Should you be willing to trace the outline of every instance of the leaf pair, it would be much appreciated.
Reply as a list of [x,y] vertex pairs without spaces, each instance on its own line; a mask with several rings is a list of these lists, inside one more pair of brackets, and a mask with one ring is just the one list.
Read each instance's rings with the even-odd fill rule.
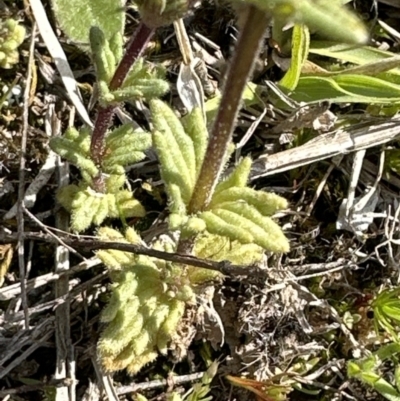
[[[107,135],[105,153],[101,166],[97,167],[90,156],[90,132],[87,128],[78,131],[74,128],[68,129],[64,136],[53,138],[50,143],[51,148],[61,156],[77,166],[81,172],[83,180],[79,185],[70,185],[63,188],[59,191],[57,198],[64,208],[71,212],[71,227],[74,231],[81,232],[88,228],[91,224],[100,225],[107,217],[112,218],[142,217],[146,214],[143,206],[135,199],[131,191],[123,188],[126,182],[125,166],[138,162],[145,157],[144,151],[151,146],[151,136],[147,133],[135,129],[129,124],[124,124]],[[96,192],[93,188],[97,188],[95,184],[99,177],[104,181],[103,191]]]
[[204,212],[200,213],[199,217],[205,221],[208,233],[221,235],[245,244],[255,244],[269,251],[276,252],[287,252],[289,248],[289,243],[278,224],[269,217],[279,210],[287,208],[287,201],[278,195],[255,190],[246,186],[251,166],[251,158],[244,158],[227,179],[218,184],[209,204]]
[[[355,378],[370,386],[388,400],[393,401],[400,401],[400,367],[398,366],[397,355],[400,351],[398,342],[382,346],[375,352],[365,358],[359,360],[349,361],[347,368],[347,373],[350,378]],[[383,375],[379,370],[379,369],[387,359],[394,359],[395,367],[393,376],[396,387],[394,387],[391,383],[384,379]]]
[[[289,95],[295,100],[310,103],[325,100],[336,102],[368,103],[377,104],[391,104],[400,102],[400,69],[395,67],[400,66],[400,58],[393,53],[387,52],[369,47],[356,48],[331,42],[321,41],[312,42],[310,50],[307,28],[296,25],[293,30],[292,39],[292,52],[291,65],[288,71],[280,82],[280,86],[293,92]],[[307,61],[308,49],[310,53],[334,58],[359,65],[337,71],[327,71]]]
[[287,206],[286,200],[276,195],[254,190],[246,186],[251,166],[251,159],[247,158],[243,159],[228,178],[217,185],[210,203],[203,212],[196,215],[190,215],[188,208],[199,173],[204,159],[208,137],[202,113],[199,109],[194,109],[190,115],[181,123],[172,110],[164,103],[154,100],[151,104],[154,123],[153,142],[159,156],[161,168],[161,172],[169,198],[171,215],[169,221],[171,229],[180,229],[182,238],[190,237],[205,231],[209,233],[229,238],[232,241],[238,241],[243,244],[255,244],[273,252],[286,252],[289,247],[288,242],[278,225],[269,217],[277,211]]
[[178,217],[183,218],[187,216],[187,207],[191,199],[195,184],[199,174],[206,150],[208,135],[207,129],[200,109],[195,109],[181,122],[176,116],[171,108],[164,103],[158,100],[151,101],[151,108],[153,119],[154,129],[152,133],[153,142],[160,160],[161,175],[164,180],[170,203],[170,212]]
[[168,83],[165,79],[164,71],[160,68],[152,68],[141,59],[137,60],[130,70],[126,78],[122,84],[118,89],[110,88],[110,84],[114,76],[119,60],[120,61],[122,54],[122,36],[118,34],[113,36],[108,40],[100,28],[93,26],[90,30],[90,36],[91,52],[96,68],[96,74],[97,82],[100,94],[100,100],[104,105],[140,99],[149,99],[162,96],[170,89]]
[[[83,184],[79,186],[73,185],[69,185],[60,189],[57,195],[57,199],[64,208],[71,212],[71,229],[76,232],[81,232],[85,230],[92,224],[99,226],[107,218],[114,218],[145,217],[145,210],[138,200],[134,199],[133,195],[131,191],[120,188],[113,193],[97,193],[87,185]],[[119,179],[120,177],[111,176],[108,180]]]

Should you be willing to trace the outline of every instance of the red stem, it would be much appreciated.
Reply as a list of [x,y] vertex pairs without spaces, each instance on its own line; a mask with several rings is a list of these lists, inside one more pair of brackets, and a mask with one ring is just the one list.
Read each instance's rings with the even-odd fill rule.
[[[142,23],[140,23],[126,50],[124,55],[118,66],[108,88],[112,91],[117,89],[121,86],[134,62],[142,55],[155,30]],[[107,130],[111,123],[114,114],[115,106],[113,105],[109,105],[105,107],[100,107],[97,115],[95,124],[92,135],[90,148],[92,160],[99,166],[100,166],[104,156],[105,146],[105,142],[104,140]]]

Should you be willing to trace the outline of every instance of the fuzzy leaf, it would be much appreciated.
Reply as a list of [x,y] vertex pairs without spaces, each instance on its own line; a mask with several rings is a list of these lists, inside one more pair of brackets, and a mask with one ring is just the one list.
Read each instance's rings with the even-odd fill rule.
[[253,240],[253,236],[247,231],[233,222],[229,222],[214,213],[215,212],[207,211],[202,213],[201,213],[200,217],[205,221],[207,227],[207,231],[212,234],[216,234],[222,236],[228,237],[232,240],[236,240],[242,243],[251,243]]
[[174,148],[175,152],[172,154],[171,143],[167,135],[154,130],[153,135],[153,143],[157,151],[160,162],[161,175],[165,183],[167,192],[169,196],[169,199],[172,205],[178,205],[178,208],[174,207],[175,210],[182,210],[182,212],[186,211],[186,206],[190,198],[191,191],[193,189],[188,176],[185,172],[182,159],[177,159],[182,155],[176,151],[177,147]]
[[66,34],[79,46],[87,51],[89,42],[89,34],[91,26],[97,26],[103,32],[106,39],[110,40],[114,35],[123,33],[125,21],[125,15],[124,8],[125,0],[52,0],[53,10],[60,25]]
[[153,351],[149,351],[133,359],[133,361],[127,366],[127,370],[129,374],[134,375],[144,366],[156,359],[158,355],[157,352]]
[[[204,234],[197,237],[194,248],[194,255],[206,259],[211,259],[217,261],[227,260],[234,264],[241,265],[249,265],[260,261],[263,254],[263,249],[259,246],[255,244],[243,244],[237,241],[231,241],[229,238],[216,235]],[[192,274],[191,276],[191,282],[193,279]]]
[[108,93],[106,100],[109,102],[122,102],[138,100],[143,98],[147,100],[164,96],[169,90],[169,85],[167,81],[160,79],[152,78],[154,79],[144,79],[136,80],[132,86],[124,86],[123,88],[119,89],[113,91]]
[[286,209],[288,205],[286,200],[278,195],[261,191],[246,187],[233,187],[220,192],[213,196],[212,200],[209,206],[210,210],[216,207],[224,207],[224,204],[235,203],[239,201],[243,201],[248,204],[255,207],[262,215],[267,216],[273,215],[275,213],[279,210]]
[[118,128],[109,134],[106,139],[106,149],[105,156],[102,162],[102,167],[106,173],[110,173],[124,171],[123,167],[133,164],[145,158],[143,151],[147,150],[151,145],[151,135],[139,130],[134,130],[130,123]]
[[221,192],[233,187],[237,187],[241,188],[246,186],[250,172],[252,162],[250,158],[247,157],[242,159],[231,174],[225,179],[218,183],[214,192],[213,197],[218,196]]
[[174,163],[178,169],[179,172],[187,183],[188,189],[191,192],[186,195],[183,191],[183,199],[189,202],[195,181],[196,168],[195,163],[195,154],[193,141],[186,133],[181,123],[171,108],[163,102],[154,99],[151,103],[151,108],[153,115],[153,122],[156,130],[164,135],[167,141],[168,141],[169,149],[156,148],[158,152],[170,152],[174,157]]
[[[109,323],[101,335],[98,347],[98,352],[104,366],[109,371],[114,371],[126,368],[130,374],[136,373],[142,367],[157,356],[157,349],[162,341],[164,351],[175,333],[184,311],[186,302],[192,302],[195,297],[188,278],[179,267],[168,264],[164,261],[153,259],[143,255],[134,255],[124,252],[109,250],[98,251],[98,256],[114,271],[115,267],[121,269],[118,275],[113,275],[112,295],[109,304],[105,309],[102,315],[102,321]],[[138,235],[129,228],[126,233],[126,239],[122,239],[121,234],[109,228],[98,230],[102,238],[134,243],[138,241]]]
[[188,136],[192,139],[194,147],[195,157],[196,179],[200,172],[204,158],[207,147],[208,139],[208,133],[206,124],[204,119],[202,110],[199,108],[194,108],[182,121],[183,125]]
[[91,177],[95,177],[99,172],[94,162],[90,158],[89,154],[90,140],[90,136],[86,130],[81,131],[77,137],[74,129],[72,129],[63,137],[55,137],[51,139],[50,144],[51,149],[62,157],[66,159],[71,163],[88,173]]
[[57,196],[58,201],[72,214],[71,219],[71,227],[73,231],[81,232],[87,229],[91,224],[100,225],[106,217],[114,218],[118,218],[122,215],[124,217],[144,217],[145,211],[140,202],[133,198],[132,192],[127,190],[120,190],[113,194],[107,194],[97,193],[88,187],[67,186],[60,191]]
[[90,43],[92,56],[95,64],[97,74],[96,76],[97,80],[106,82],[108,84],[114,74],[116,66],[116,59],[110,48],[110,45],[104,34],[101,29],[96,26],[92,26],[90,30]]
[[[278,224],[268,217],[263,216],[256,208],[249,205],[243,202],[224,204],[224,209],[220,208],[213,210],[213,213],[222,219],[232,224],[245,230],[253,237],[251,241],[269,251],[274,252],[287,252],[289,249],[289,243]],[[236,239],[240,241],[239,238],[229,238]]]

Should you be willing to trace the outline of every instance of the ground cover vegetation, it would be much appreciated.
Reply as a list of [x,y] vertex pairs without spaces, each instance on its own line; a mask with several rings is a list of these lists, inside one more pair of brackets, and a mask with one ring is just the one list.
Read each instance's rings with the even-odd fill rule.
[[379,399],[400,400],[399,329],[400,320],[399,253],[399,158],[400,58],[398,54],[400,9],[395,1],[253,0],[134,0],[64,0],[17,2],[0,1],[0,214],[0,394],[7,399],[73,400],[77,399],[258,400],[305,400]]

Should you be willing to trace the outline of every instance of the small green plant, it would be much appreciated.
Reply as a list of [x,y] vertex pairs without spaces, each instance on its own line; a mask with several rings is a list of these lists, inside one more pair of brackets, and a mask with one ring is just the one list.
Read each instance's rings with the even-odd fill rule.
[[[400,344],[394,343],[379,347],[379,350],[364,358],[359,360],[349,362],[348,364],[347,373],[350,378],[355,378],[369,386],[370,386],[388,400],[393,401],[400,401],[400,368],[398,359],[398,355],[400,351]],[[384,362],[392,359],[395,365],[393,377],[393,383],[391,383],[384,378],[380,370],[380,369]]]
[[399,287],[387,290],[384,290],[376,296],[371,305],[374,312],[374,316],[375,328],[378,333],[380,328],[381,329],[385,330],[391,337],[393,341],[399,342],[400,309],[400,287]]
[[[265,28],[272,17],[289,22],[306,23],[340,37],[348,35],[350,43],[366,39],[365,31],[352,14],[343,11],[341,21],[355,23],[346,33],[337,31],[338,15],[324,17],[324,26],[317,20],[327,9],[325,2],[298,1],[238,1],[239,6],[245,6],[246,18],[228,74],[224,92],[209,134],[201,108],[194,108],[180,120],[168,105],[158,99],[170,89],[161,68],[153,68],[140,58],[156,28],[183,17],[194,1],[188,0],[163,0],[135,1],[143,20],[123,52],[123,13],[120,0],[101,2],[75,0],[75,7],[62,0],[53,0],[53,5],[62,27],[90,52],[96,68],[96,84],[99,96],[98,111],[93,130],[69,128],[63,137],[52,139],[51,148],[79,168],[82,178],[78,184],[67,186],[58,193],[58,200],[71,214],[71,226],[74,231],[83,231],[93,224],[99,226],[108,218],[120,218],[123,222],[130,216],[144,216],[146,209],[133,197],[125,172],[125,167],[144,158],[146,150],[153,145],[159,159],[161,175],[168,198],[170,231],[177,232],[179,241],[170,243],[156,241],[150,246],[164,251],[181,253],[244,264],[249,264],[260,259],[263,251],[284,252],[289,251],[289,242],[272,216],[278,211],[287,207],[287,202],[279,196],[255,190],[247,185],[251,164],[250,157],[243,158],[226,178],[221,178],[232,150],[232,134],[245,87],[251,75],[258,50],[263,41]],[[114,250],[101,250],[98,255],[109,269],[112,282],[110,301],[100,317],[106,326],[100,337],[97,351],[107,372],[127,368],[132,375],[162,352],[166,354],[170,341],[179,341],[178,331],[187,305],[194,305],[198,285],[220,277],[219,273]],[[151,134],[127,125],[109,129],[118,103],[129,100],[141,100],[150,104],[153,129]],[[101,239],[137,244],[142,241],[139,234],[131,227],[121,233],[108,227],[100,227],[97,234]],[[98,11],[103,6],[112,11],[117,23],[111,25],[107,13]],[[336,2],[329,11],[343,10]],[[205,393],[200,391],[197,397],[188,400],[204,399]]]
[[[348,364],[348,376],[357,379],[366,384],[372,387],[383,396],[390,401],[400,401],[400,367],[398,355],[400,351],[399,337],[400,311],[400,287],[384,290],[375,297],[371,304],[374,314],[374,319],[375,329],[378,334],[381,330],[385,331],[390,340],[395,342],[386,345],[382,345],[377,351],[362,359],[351,361]],[[383,376],[381,366],[390,359],[394,365],[394,373],[392,382],[387,381]]]
[[[103,310],[101,321],[108,324],[106,329],[102,332],[98,347],[98,351],[104,366],[109,372],[127,368],[129,373],[134,374],[144,365],[156,358],[159,352],[163,354],[167,352],[167,345],[176,331],[185,309],[185,304],[194,304],[194,293],[190,277],[182,267],[160,260],[154,260],[146,256],[138,256],[118,251],[106,250],[96,253],[109,268],[113,282],[112,293],[108,306]],[[132,228],[128,228],[125,234],[125,238],[118,232],[109,228],[102,228],[97,232],[100,238],[125,242],[136,243],[140,242],[140,237]],[[157,249],[172,252],[173,247],[158,243]]]
[[15,20],[10,18],[0,22],[0,67],[6,69],[12,68],[19,60],[19,53],[17,49],[21,45],[24,40],[26,32],[24,27]]

